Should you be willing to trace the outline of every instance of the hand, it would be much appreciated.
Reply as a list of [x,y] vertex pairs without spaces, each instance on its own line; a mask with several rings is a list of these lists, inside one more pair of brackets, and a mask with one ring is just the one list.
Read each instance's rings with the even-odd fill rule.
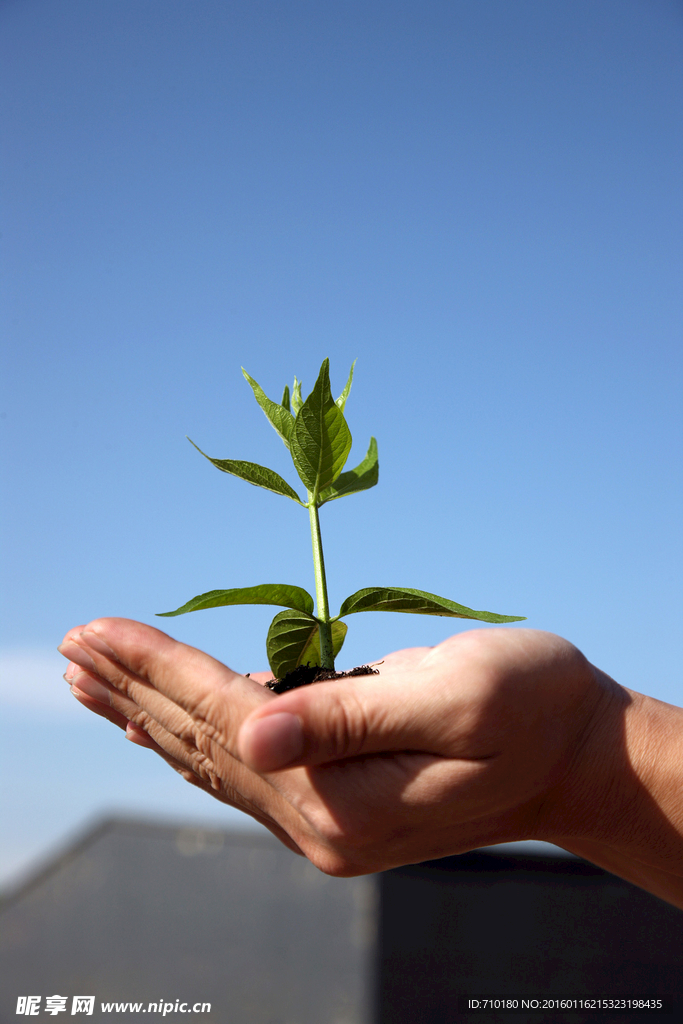
[[[587,662],[575,647],[555,635],[524,629],[487,629],[462,633],[435,647],[404,650],[385,658],[377,675],[321,683],[277,696],[260,685],[270,675],[243,677],[202,652],[179,643],[152,627],[121,619],[101,619],[70,631],[60,649],[71,662],[66,674],[75,696],[87,707],[127,730],[128,738],[153,748],[190,782],[259,819],[285,843],[331,875],[360,874],[512,840],[563,836],[557,822],[587,779],[597,780],[591,736],[623,713],[625,692]],[[574,826],[582,828],[582,814],[576,812]]]

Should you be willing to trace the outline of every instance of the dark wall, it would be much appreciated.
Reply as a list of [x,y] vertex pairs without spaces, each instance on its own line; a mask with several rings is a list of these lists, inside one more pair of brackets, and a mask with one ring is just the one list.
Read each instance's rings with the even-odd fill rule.
[[[379,963],[377,977],[377,1024],[445,1024],[468,1021],[484,1024],[510,1024],[606,1021],[683,1020],[683,913],[596,867],[573,858],[524,856],[506,857],[496,853],[479,852],[387,872],[380,877]],[[458,1000],[464,995],[554,994],[559,995],[665,995],[677,997],[680,1010],[676,1015],[590,1014],[463,1014]]]

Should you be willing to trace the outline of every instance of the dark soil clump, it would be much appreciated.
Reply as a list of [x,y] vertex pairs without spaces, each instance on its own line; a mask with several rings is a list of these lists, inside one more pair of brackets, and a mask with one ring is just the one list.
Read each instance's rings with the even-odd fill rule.
[[302,665],[287,673],[282,679],[274,679],[264,684],[267,688],[278,694],[317,682],[374,674],[378,674],[378,670],[366,665],[357,667],[347,672],[337,672],[333,670],[324,669],[319,666]]

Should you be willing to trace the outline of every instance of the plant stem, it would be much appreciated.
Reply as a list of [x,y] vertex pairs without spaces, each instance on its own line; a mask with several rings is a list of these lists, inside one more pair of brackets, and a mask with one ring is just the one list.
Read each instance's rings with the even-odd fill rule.
[[308,503],[312,543],[316,592],[317,614],[318,621],[321,657],[321,666],[326,669],[334,670],[334,657],[332,635],[332,627],[330,619],[323,551],[318,510],[313,494],[308,494]]

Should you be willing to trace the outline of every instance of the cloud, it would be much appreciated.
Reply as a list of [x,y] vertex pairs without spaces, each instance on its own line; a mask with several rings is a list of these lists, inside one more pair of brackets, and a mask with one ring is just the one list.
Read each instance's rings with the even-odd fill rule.
[[36,649],[6,649],[0,651],[0,705],[7,709],[21,710],[74,719],[82,710],[69,692],[69,688],[62,677],[67,664],[66,660],[56,651]]

